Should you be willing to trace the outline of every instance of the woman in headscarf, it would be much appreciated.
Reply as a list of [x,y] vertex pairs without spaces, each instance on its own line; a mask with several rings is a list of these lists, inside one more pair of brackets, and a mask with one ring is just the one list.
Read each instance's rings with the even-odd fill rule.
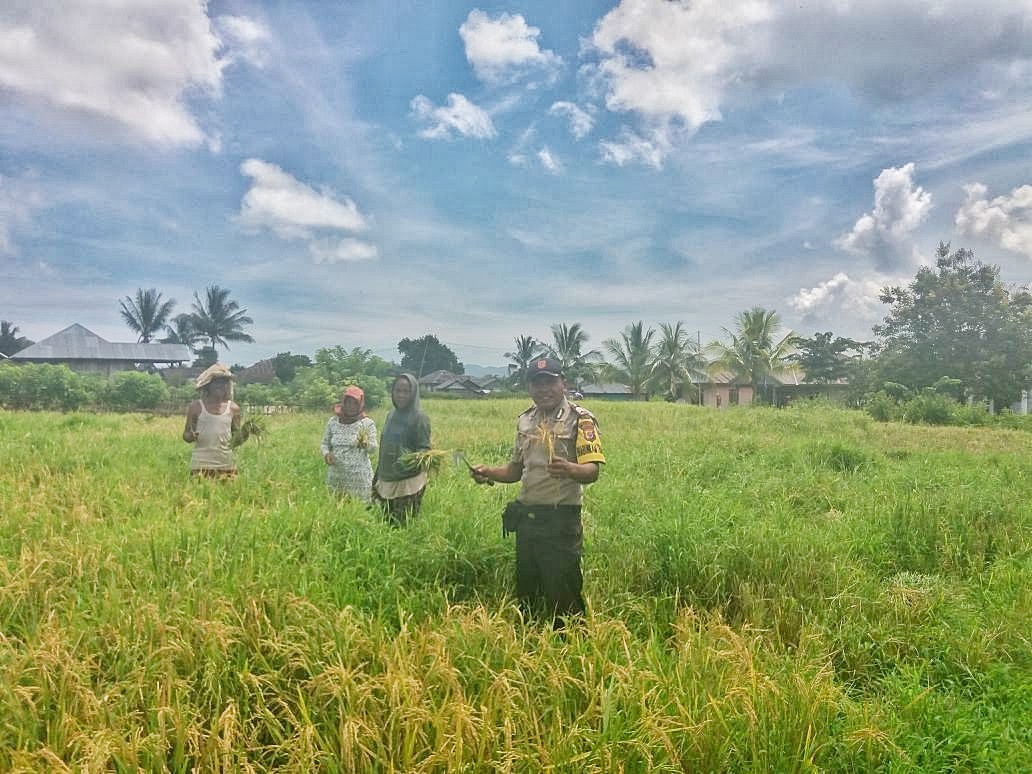
[[341,496],[348,495],[368,504],[371,500],[373,473],[370,457],[378,448],[377,430],[374,421],[364,413],[364,391],[356,385],[350,385],[343,392],[340,403],[334,407],[335,416],[327,422],[321,445],[322,456],[328,467],[326,483],[330,490]]
[[245,440],[247,435],[241,432],[241,409],[233,400],[233,373],[222,364],[216,363],[200,374],[195,381],[195,386],[201,396],[191,403],[187,410],[183,440],[189,443],[195,443],[191,457],[191,474],[196,476],[215,477],[233,477],[237,472],[232,448]]
[[394,380],[390,391],[394,408],[388,415],[383,429],[378,466],[374,483],[374,496],[389,519],[396,525],[404,525],[408,519],[418,513],[427,481],[426,471],[416,463],[403,460],[404,456],[411,453],[430,450],[430,420],[420,409],[418,382],[411,374],[403,373]]

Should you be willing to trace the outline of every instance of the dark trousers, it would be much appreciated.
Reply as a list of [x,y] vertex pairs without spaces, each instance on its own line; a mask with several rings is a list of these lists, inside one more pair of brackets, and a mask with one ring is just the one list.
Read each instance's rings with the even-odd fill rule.
[[580,506],[539,506],[527,505],[516,529],[516,593],[521,606],[531,615],[552,618],[557,624],[562,617],[583,613],[585,609],[582,593],[582,576],[580,564],[583,538]]

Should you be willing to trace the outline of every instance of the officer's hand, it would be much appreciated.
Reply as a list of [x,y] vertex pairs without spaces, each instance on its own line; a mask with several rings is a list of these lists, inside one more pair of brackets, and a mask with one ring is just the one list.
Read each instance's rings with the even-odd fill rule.
[[555,458],[547,464],[546,468],[550,476],[564,478],[571,477],[573,473],[572,468],[573,464],[568,460],[560,458]]
[[493,485],[494,481],[489,477],[487,465],[478,465],[470,468],[470,475],[477,484],[484,484]]
[[324,455],[324,460],[327,465],[331,465],[334,464],[335,460],[334,456],[331,451]]

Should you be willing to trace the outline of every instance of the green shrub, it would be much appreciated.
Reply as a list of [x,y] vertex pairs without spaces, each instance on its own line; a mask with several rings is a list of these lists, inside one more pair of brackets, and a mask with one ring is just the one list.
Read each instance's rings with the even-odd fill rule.
[[943,425],[951,424],[954,413],[958,405],[955,401],[943,395],[932,392],[925,392],[908,401],[903,408],[903,418],[908,422],[916,424]]
[[884,391],[879,391],[869,395],[865,398],[864,408],[867,413],[876,420],[884,422],[900,420],[902,413],[902,409],[897,400]]
[[168,400],[170,390],[160,376],[134,371],[125,371],[114,374],[108,381],[102,393],[103,406],[117,410],[128,410],[151,409]]

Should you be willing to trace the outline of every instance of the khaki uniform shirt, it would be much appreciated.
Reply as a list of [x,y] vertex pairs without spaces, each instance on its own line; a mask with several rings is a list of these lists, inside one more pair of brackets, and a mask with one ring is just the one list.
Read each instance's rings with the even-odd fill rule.
[[572,479],[551,477],[546,468],[550,458],[562,458],[579,463],[595,462],[605,463],[600,436],[595,418],[588,410],[570,403],[565,397],[560,405],[546,416],[533,406],[518,417],[516,438],[511,462],[522,466],[520,501],[527,505],[581,505],[583,486]]

